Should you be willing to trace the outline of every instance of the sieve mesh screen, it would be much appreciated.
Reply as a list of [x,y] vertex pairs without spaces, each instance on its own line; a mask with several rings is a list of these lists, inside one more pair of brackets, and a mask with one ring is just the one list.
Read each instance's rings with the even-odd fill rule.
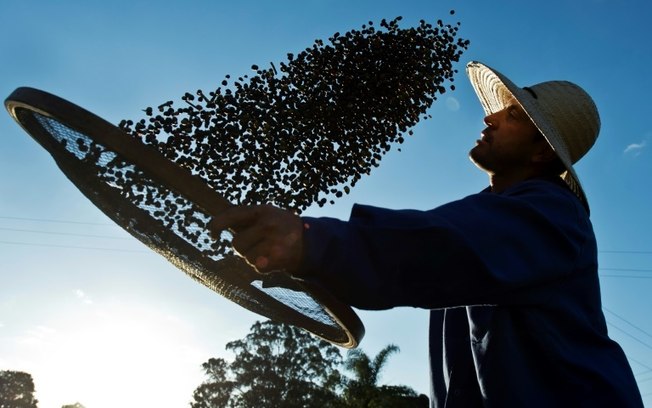
[[[66,168],[84,167],[85,185],[80,187],[96,191],[95,203],[106,212],[124,228],[150,248],[163,255],[173,264],[195,279],[217,292],[253,311],[278,320],[293,320],[288,314],[282,316],[275,310],[280,302],[284,313],[287,307],[320,325],[336,329],[338,324],[322,306],[291,278],[283,274],[259,275],[233,252],[230,246],[231,234],[223,233],[220,239],[214,239],[207,227],[212,217],[185,197],[150,179],[145,171],[86,135],[67,126],[55,119],[36,112],[23,111],[22,115],[31,114],[58,144],[65,159],[60,158],[58,162],[66,174]],[[277,302],[260,302],[266,296]],[[232,285],[233,275],[237,276],[237,285]],[[241,281],[248,281],[244,286]]]

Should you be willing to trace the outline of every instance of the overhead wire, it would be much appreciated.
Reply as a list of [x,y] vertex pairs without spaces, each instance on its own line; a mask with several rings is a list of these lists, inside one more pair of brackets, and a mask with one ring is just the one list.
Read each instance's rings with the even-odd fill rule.
[[7,216],[0,216],[0,219],[16,220],[38,222],[55,223],[74,224],[87,225],[106,226],[110,226],[117,227],[117,225],[109,223],[89,222],[85,222],[69,220],[42,219],[36,218],[21,217]]
[[62,248],[69,249],[95,250],[102,251],[122,252],[139,253],[147,253],[151,251],[139,250],[135,250],[115,248],[97,247],[76,246],[72,245],[49,244],[31,243],[22,242],[4,241],[0,240],[0,244],[15,245],[25,246],[40,247]]
[[[143,253],[148,251],[117,248],[112,248],[101,246],[83,246],[60,244],[25,242],[10,240],[0,240],[0,244],[20,246],[59,248],[81,250],[89,250],[119,252],[138,252]],[[89,238],[120,240],[130,240],[128,236],[122,237],[106,235],[90,234],[70,232],[54,231],[8,227],[0,227],[0,231],[40,234]],[[112,227],[118,227],[116,224],[70,220],[51,219],[9,216],[0,216],[0,219],[10,220],[25,221],[41,223],[52,223],[61,224]]]
[[26,229],[12,228],[0,227],[0,231],[22,232],[31,233],[44,234],[53,235],[72,236],[88,238],[114,239],[118,239],[122,240],[129,239],[128,237],[123,237],[103,235],[84,234],[72,233],[61,232],[55,231],[50,231],[36,230]]
[[600,250],[597,252],[602,253],[612,253],[631,254],[652,254],[652,251],[647,251],[629,250]]
[[610,314],[614,316],[636,330],[643,334],[647,337],[651,339],[652,339],[652,334],[649,333],[643,329],[636,325],[630,322],[630,321],[609,309],[603,306],[603,310],[607,311]]

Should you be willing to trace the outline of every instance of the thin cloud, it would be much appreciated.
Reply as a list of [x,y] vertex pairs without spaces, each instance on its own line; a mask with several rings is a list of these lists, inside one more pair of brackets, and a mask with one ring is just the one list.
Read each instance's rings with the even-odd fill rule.
[[639,143],[633,143],[627,146],[624,151],[624,154],[634,154],[632,155],[638,156],[645,147],[646,145],[646,141],[643,141]]
[[83,303],[87,304],[91,304],[93,303],[91,299],[80,289],[75,290],[75,292],[78,299],[79,299],[84,302]]
[[38,325],[31,328],[23,335],[16,338],[17,343],[23,345],[34,347],[45,347],[52,344],[54,338],[56,334],[56,330],[50,327],[42,325]]
[[454,111],[458,111],[460,108],[460,104],[458,100],[454,97],[448,97],[446,100],[446,105],[449,110]]

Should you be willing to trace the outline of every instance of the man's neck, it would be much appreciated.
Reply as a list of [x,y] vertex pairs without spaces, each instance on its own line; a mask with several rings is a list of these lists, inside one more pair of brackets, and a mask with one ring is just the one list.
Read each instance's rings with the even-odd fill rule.
[[515,174],[513,173],[508,175],[488,174],[492,193],[500,193],[512,186],[523,181],[533,178],[538,176],[539,174],[532,172],[525,172],[521,174]]

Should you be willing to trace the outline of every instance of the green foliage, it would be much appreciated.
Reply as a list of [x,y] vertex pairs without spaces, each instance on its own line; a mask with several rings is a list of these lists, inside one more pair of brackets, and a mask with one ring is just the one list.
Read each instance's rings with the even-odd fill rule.
[[[208,379],[195,390],[191,408],[246,408],[250,407],[299,408],[311,407],[330,408],[419,408],[428,406],[428,398],[405,386],[378,385],[380,374],[390,355],[400,351],[396,345],[388,345],[372,360],[361,350],[351,350],[344,361],[338,348],[301,330],[289,325],[269,321],[255,323],[246,338],[226,344],[226,348],[235,354],[235,359],[230,363],[221,358],[212,358],[202,365]],[[342,367],[351,372],[354,376],[349,379],[338,370]]]
[[398,408],[407,408],[428,407],[428,398],[424,395],[419,395],[411,388],[404,386],[395,386],[379,385],[380,375],[390,355],[400,351],[396,345],[390,344],[380,351],[373,360],[360,349],[351,350],[348,354],[345,363],[345,368],[353,374],[353,378],[348,381],[343,396],[344,406],[352,408],[356,407],[375,408],[389,407]]
[[18,371],[0,371],[0,408],[37,408],[37,401],[34,396],[35,389],[33,380],[31,375],[27,373]]
[[342,385],[342,378],[337,368],[341,363],[341,354],[336,347],[305,332],[292,326],[267,321],[254,323],[251,332],[243,339],[228,343],[226,348],[236,354],[233,362],[229,363],[220,358],[212,358],[202,366],[209,378],[194,391],[194,400],[191,404],[192,408],[245,407],[304,407],[308,406],[335,407],[338,400],[337,393]]
[[229,366],[227,362],[220,358],[212,358],[202,365],[209,379],[199,386],[194,392],[194,402],[190,404],[194,408],[208,408],[227,407],[236,383],[227,378]]
[[350,407],[383,408],[391,407],[394,408],[429,408],[429,400],[427,396],[422,394],[418,394],[411,388],[404,386],[393,386],[383,385],[378,388],[375,394],[366,405],[350,405]]

